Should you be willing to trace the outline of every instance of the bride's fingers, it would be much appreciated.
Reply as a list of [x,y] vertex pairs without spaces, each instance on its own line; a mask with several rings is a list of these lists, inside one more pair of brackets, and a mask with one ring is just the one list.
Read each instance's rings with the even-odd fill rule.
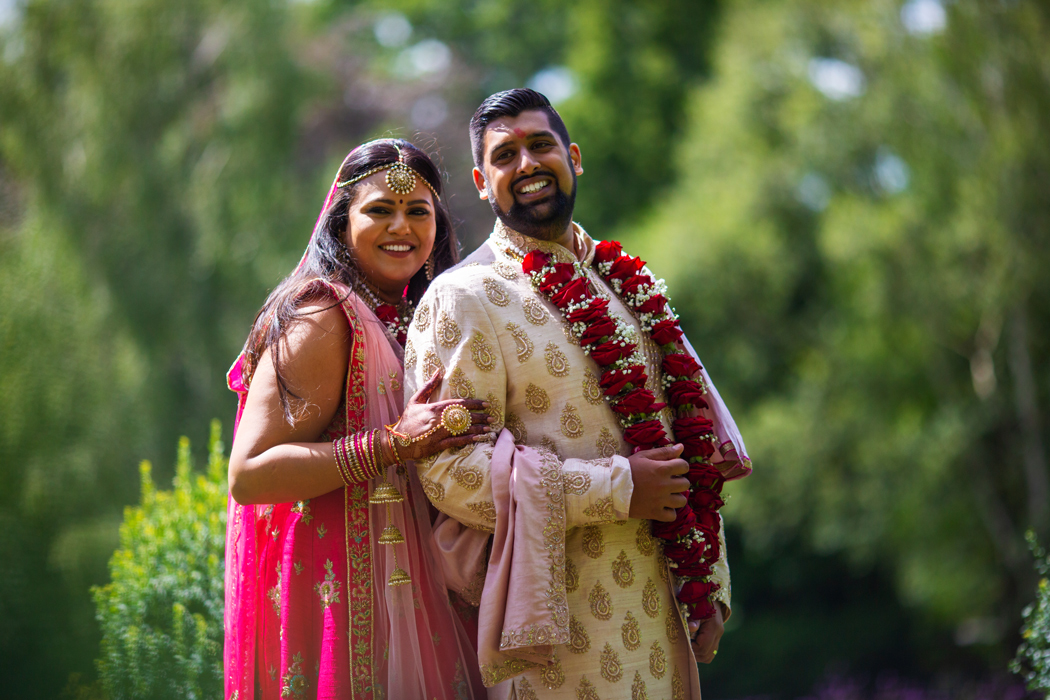
[[427,382],[419,388],[413,396],[409,399],[409,403],[426,403],[435,389],[439,386],[443,377],[443,370],[439,367]]

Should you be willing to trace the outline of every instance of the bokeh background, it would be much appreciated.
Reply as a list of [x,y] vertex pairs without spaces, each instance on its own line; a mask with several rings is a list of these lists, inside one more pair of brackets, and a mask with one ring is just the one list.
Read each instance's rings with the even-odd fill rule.
[[222,417],[227,441],[235,403],[223,379],[267,293],[297,262],[335,168],[354,144],[380,135],[408,137],[435,154],[445,171],[464,252],[476,248],[491,228],[492,213],[473,191],[466,123],[479,101],[496,90],[528,84],[552,98],[584,154],[576,217],[597,239],[618,238],[667,280],[687,331],[741,426],[756,472],[726,490],[735,608],[716,664],[701,669],[707,699],[837,697],[944,690],[955,697],[993,697],[972,688],[1009,686],[1006,668],[1020,640],[1021,611],[1034,597],[1037,577],[1023,535],[1030,528],[1046,541],[1050,524],[1047,448],[1050,423],[1050,3],[1030,0],[417,0],[0,0],[0,685],[6,698],[54,697],[94,678],[99,635],[89,588],[105,582],[124,507],[139,500],[139,459],[152,459],[157,483],[170,482],[178,435],[188,435],[203,454],[211,418]]

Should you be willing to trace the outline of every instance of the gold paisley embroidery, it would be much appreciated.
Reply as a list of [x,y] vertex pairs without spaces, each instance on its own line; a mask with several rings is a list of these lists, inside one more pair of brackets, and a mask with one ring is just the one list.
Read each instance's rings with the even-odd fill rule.
[[526,678],[519,678],[515,683],[515,689],[519,700],[539,700],[535,691]]
[[326,574],[323,581],[316,583],[314,589],[320,599],[320,604],[323,609],[327,609],[330,605],[341,602],[339,597],[340,581],[336,580],[333,570],[333,562],[329,559],[327,559],[324,566]]
[[612,564],[612,572],[614,580],[618,586],[625,589],[630,587],[634,583],[635,577],[633,566],[624,550],[621,550],[619,554]]
[[469,444],[457,447],[449,448],[449,453],[460,457],[464,457],[470,455],[476,447],[476,443],[467,443]]
[[666,558],[661,553],[658,557],[658,560],[657,564],[659,576],[664,583],[669,583],[668,566]]
[[550,401],[546,392],[541,388],[530,382],[526,389],[525,405],[533,412],[539,414],[545,413],[550,408]]
[[601,405],[604,401],[604,397],[600,386],[598,377],[588,368],[584,374],[582,385],[583,395],[587,402],[593,405]]
[[469,491],[474,491],[481,487],[484,481],[484,476],[480,469],[471,465],[460,464],[455,466],[449,470],[449,473],[459,486]]
[[494,369],[496,365],[496,359],[494,354],[483,334],[479,331],[475,331],[471,343],[471,355],[473,360],[477,367],[483,371],[490,371]]
[[607,642],[602,651],[600,657],[601,676],[610,683],[619,682],[623,676],[623,671],[621,662],[618,655],[613,648],[611,644]]
[[583,495],[591,488],[591,478],[589,474],[580,472],[564,472],[565,493],[573,495]]
[[545,324],[549,318],[549,314],[541,303],[535,299],[530,297],[525,299],[523,303],[523,308],[526,320],[534,325],[541,326]]
[[677,644],[679,637],[679,630],[682,624],[681,617],[676,606],[668,606],[667,614],[665,617],[665,631],[668,641],[673,645]]
[[413,320],[413,323],[419,331],[425,331],[429,326],[431,318],[429,305],[424,303],[417,307]]
[[598,559],[603,555],[605,548],[602,532],[598,526],[587,526],[584,531],[583,540],[583,549],[585,554],[593,559]]
[[611,596],[598,580],[588,595],[588,600],[591,611],[595,618],[606,621],[612,618],[612,601]]
[[504,414],[502,402],[491,392],[486,396],[486,400],[490,405],[486,412],[494,418],[494,422],[489,425],[492,429],[492,434],[497,434],[502,428],[504,424]]
[[609,458],[617,454],[618,442],[613,436],[609,428],[603,427],[596,442],[598,453],[601,457]]
[[625,648],[630,651],[637,650],[641,645],[641,635],[640,626],[637,620],[629,610],[626,614],[624,623],[621,627],[622,640]]
[[510,297],[501,285],[494,279],[486,277],[482,280],[486,293],[490,301],[497,306],[504,307],[510,303]]
[[514,413],[510,412],[506,417],[505,427],[513,434],[516,444],[523,445],[527,443],[528,432],[524,421]]
[[473,383],[469,380],[461,367],[456,367],[451,374],[448,379],[451,397],[455,399],[465,399],[474,398],[475,394],[475,389]]
[[567,557],[565,565],[565,582],[567,592],[574,593],[579,587],[580,578],[578,569],[573,561]]
[[551,451],[555,455],[560,457],[557,445],[550,437],[544,436],[546,437],[541,438],[540,443],[541,446]]
[[583,510],[584,515],[604,523],[615,521],[617,520],[612,497],[608,496],[596,501]]
[[593,684],[584,676],[581,679],[579,684],[575,691],[577,700],[601,700]]
[[648,520],[641,520],[636,535],[636,545],[640,554],[647,557],[652,556],[656,551],[656,542],[651,533],[651,522]]
[[570,652],[576,654],[582,654],[588,652],[591,646],[591,641],[582,623],[574,615],[570,617],[570,640],[568,646]]
[[512,322],[508,322],[506,328],[514,338],[516,349],[517,358],[520,363],[523,363],[529,359],[534,351],[534,343],[520,326]]
[[445,493],[444,486],[436,482],[421,474],[419,476],[420,482],[425,494],[433,501],[440,501],[444,499]]
[[556,653],[553,662],[545,666],[540,673],[540,677],[547,689],[554,690],[562,686],[565,680],[565,675]]
[[406,340],[404,356],[404,362],[405,370],[407,371],[415,368],[417,357],[416,351],[411,339]]
[[582,421],[576,408],[567,402],[560,417],[561,429],[562,434],[571,439],[580,438],[584,433],[584,426]]
[[658,641],[653,643],[650,654],[650,672],[656,679],[660,679],[666,674],[666,657],[663,649]]
[[686,700],[686,695],[685,688],[683,680],[677,667],[675,667],[672,679],[672,700]]
[[459,342],[462,336],[458,324],[449,317],[443,310],[439,316],[435,329],[439,343],[444,347],[450,349],[455,347]]
[[570,369],[567,358],[555,343],[552,341],[546,345],[544,352],[545,361],[548,373],[555,377],[563,377],[569,374]]
[[424,352],[422,369],[424,382],[429,380],[438,369],[444,370],[444,366],[440,359],[432,349],[429,349]]
[[660,605],[658,592],[656,586],[650,577],[648,578],[643,590],[642,597],[642,603],[643,609],[648,616],[655,619],[659,614]]
[[513,280],[517,278],[518,274],[518,269],[514,266],[502,261],[495,261],[492,265],[493,270],[502,277],[508,280]]
[[636,671],[632,685],[632,693],[631,700],[649,700],[645,683],[639,671]]
[[480,502],[473,502],[467,504],[468,509],[485,520],[493,524],[496,522],[496,510],[493,502],[485,501]]

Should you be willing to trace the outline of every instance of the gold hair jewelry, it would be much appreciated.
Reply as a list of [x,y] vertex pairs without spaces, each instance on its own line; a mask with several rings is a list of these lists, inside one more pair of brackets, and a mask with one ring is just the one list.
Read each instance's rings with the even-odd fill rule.
[[469,411],[463,406],[459,404],[447,406],[442,412],[441,423],[448,431],[451,435],[456,436],[463,434],[468,430],[471,424],[471,416]]
[[391,191],[400,195],[408,195],[415,189],[417,178],[430,190],[437,201],[441,198],[429,181],[404,162],[404,156],[400,149],[395,146],[398,153],[398,162],[382,165],[369,170],[362,174],[342,182],[337,182],[337,189],[353,184],[379,172],[387,171],[385,178],[386,184]]

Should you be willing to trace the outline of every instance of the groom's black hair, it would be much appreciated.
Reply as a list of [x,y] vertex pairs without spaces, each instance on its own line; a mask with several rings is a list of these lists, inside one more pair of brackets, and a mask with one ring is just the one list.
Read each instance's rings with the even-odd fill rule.
[[517,88],[496,93],[485,99],[478,108],[470,122],[470,135],[473,158],[475,166],[480,169],[483,163],[484,132],[490,123],[502,117],[516,117],[526,110],[536,110],[546,113],[551,127],[560,138],[567,149],[571,141],[566,126],[558,113],[543,94],[528,88]]

